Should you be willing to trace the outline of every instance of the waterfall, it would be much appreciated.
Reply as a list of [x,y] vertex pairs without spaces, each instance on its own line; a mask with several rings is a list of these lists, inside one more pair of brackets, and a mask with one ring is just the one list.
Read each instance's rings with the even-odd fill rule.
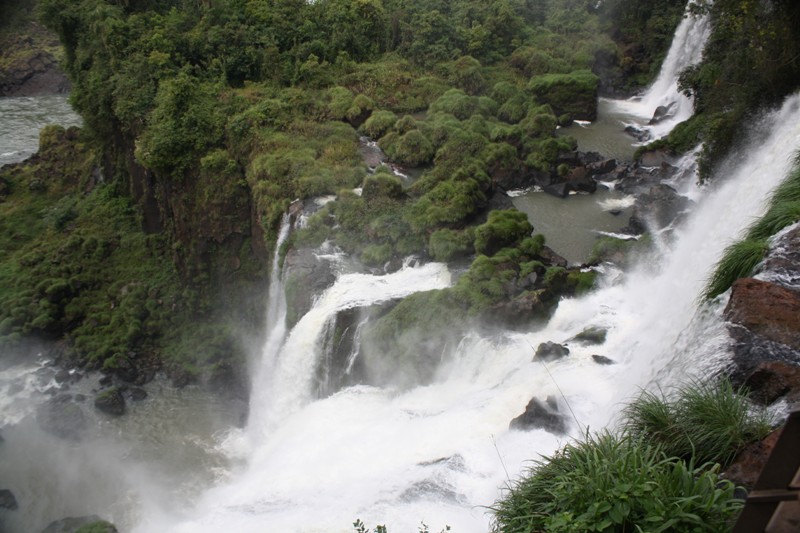
[[[384,524],[393,532],[415,531],[422,521],[436,532],[448,525],[462,533],[487,531],[490,518],[486,509],[499,497],[499,488],[521,473],[537,453],[551,453],[566,440],[540,430],[526,431],[508,430],[509,421],[521,413],[531,397],[555,396],[575,413],[572,435],[613,424],[613,412],[640,387],[666,387],[689,375],[710,373],[727,361],[727,337],[720,317],[723,301],[698,306],[698,296],[719,255],[763,210],[770,192],[788,172],[792,151],[800,145],[800,94],[752,127],[755,133],[743,158],[731,162],[712,187],[697,190],[698,206],[664,249],[621,280],[607,280],[605,285],[584,297],[563,300],[545,328],[525,333],[502,333],[489,337],[474,334],[465,339],[438,370],[430,385],[399,391],[363,386],[348,387],[322,400],[309,396],[319,334],[334,311],[449,284],[449,276],[441,264],[408,269],[386,276],[343,274],[285,339],[275,369],[272,405],[254,406],[250,424],[260,427],[260,437],[249,449],[246,468],[204,495],[187,521],[159,528],[173,532],[352,531],[351,523],[359,517],[369,526]],[[545,341],[569,342],[571,355],[544,368],[531,360],[532,348]],[[604,344],[591,346],[568,340],[590,325],[608,330]],[[617,363],[606,367],[593,362],[592,354],[603,354]]]
[[[683,94],[678,87],[678,78],[683,70],[700,62],[712,28],[709,15],[694,16],[690,14],[690,7],[695,1],[690,0],[686,8],[683,19],[676,30],[672,43],[655,82],[639,97],[626,101],[616,101],[616,107],[621,111],[638,117],[640,123],[633,127],[643,127],[649,132],[650,140],[656,140],[668,134],[675,125],[690,118],[693,113],[693,99]],[[654,119],[657,110],[664,114]]]

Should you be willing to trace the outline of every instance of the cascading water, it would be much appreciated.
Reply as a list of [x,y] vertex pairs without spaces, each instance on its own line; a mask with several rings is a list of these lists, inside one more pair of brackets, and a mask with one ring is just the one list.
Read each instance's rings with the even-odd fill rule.
[[[678,83],[679,74],[687,68],[700,62],[711,31],[710,17],[707,13],[699,16],[692,15],[690,9],[695,0],[690,0],[686,8],[684,16],[677,29],[670,48],[656,80],[641,97],[625,101],[610,101],[613,110],[638,117],[636,128],[642,127],[646,129],[651,140],[656,140],[668,134],[675,125],[690,118],[693,113],[693,99],[685,95],[679,90]],[[656,116],[657,110],[664,114]]]
[[[215,532],[223,529],[240,532],[283,531],[352,531],[350,524],[359,517],[369,525],[386,524],[390,532],[415,531],[422,521],[437,531],[449,525],[457,532],[487,531],[490,518],[487,510],[509,477],[514,478],[537,453],[550,453],[564,440],[541,430],[526,431],[508,430],[509,421],[521,413],[530,397],[563,396],[575,414],[572,434],[608,425],[621,401],[655,381],[662,387],[697,372],[709,372],[725,362],[726,338],[719,315],[721,302],[697,308],[698,295],[721,251],[761,213],[767,196],[789,169],[791,151],[800,146],[800,94],[764,120],[744,159],[736,162],[718,186],[700,192],[697,210],[674,235],[673,244],[617,283],[611,282],[584,297],[562,301],[547,327],[537,332],[467,337],[439,368],[432,384],[401,391],[362,386],[349,387],[325,399],[312,401],[308,391],[317,351],[317,334],[333,311],[448,284],[446,270],[435,264],[387,276],[343,275],[291,332],[280,351],[270,406],[253,405],[250,426],[259,429],[249,441],[247,466],[227,483],[209,491],[189,514],[193,518],[178,524],[147,524],[136,531]],[[546,367],[531,361],[532,347],[543,341],[570,342],[571,355]],[[590,325],[608,330],[603,345],[586,345],[568,340]],[[617,363],[605,367],[594,363],[591,355],[600,353]]]

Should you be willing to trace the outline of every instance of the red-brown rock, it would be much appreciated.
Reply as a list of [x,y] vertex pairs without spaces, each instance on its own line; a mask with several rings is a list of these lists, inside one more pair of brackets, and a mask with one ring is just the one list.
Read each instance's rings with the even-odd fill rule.
[[762,441],[754,443],[745,448],[736,458],[733,464],[732,463],[721,475],[735,484],[743,486],[749,489],[754,486],[776,443],[781,432],[780,428],[773,432]]
[[772,341],[781,343],[800,351],[800,293],[771,283],[750,278],[745,278],[736,281],[733,286],[731,297],[725,312],[726,320],[744,327],[754,334]]
[[749,389],[751,398],[765,405],[769,405],[784,396],[790,404],[800,401],[800,366],[780,361],[767,361],[759,364],[745,380],[744,385]]

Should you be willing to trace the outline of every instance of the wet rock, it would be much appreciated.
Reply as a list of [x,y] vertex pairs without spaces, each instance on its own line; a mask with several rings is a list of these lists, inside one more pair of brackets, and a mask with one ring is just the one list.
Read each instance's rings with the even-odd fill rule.
[[595,363],[602,365],[612,365],[616,364],[616,362],[605,356],[595,354],[591,356]]
[[775,240],[758,271],[759,278],[776,283],[784,287],[800,289],[800,223],[784,232]]
[[543,259],[545,263],[549,264],[552,266],[557,266],[566,268],[568,265],[568,261],[563,257],[547,246],[543,246],[541,252],[540,250],[539,256]]
[[104,413],[116,416],[124,415],[125,409],[125,400],[121,390],[119,387],[113,387],[98,393],[94,401],[94,405],[96,409]]
[[552,183],[542,186],[543,191],[547,193],[558,197],[565,198],[569,194],[570,188],[569,184],[566,182],[561,182],[557,183]]
[[18,503],[15,496],[11,490],[5,489],[0,489],[0,509],[13,510],[11,511],[19,509]]
[[287,326],[292,327],[306,313],[310,310],[314,298],[333,284],[336,278],[330,262],[320,258],[315,254],[315,250],[308,248],[292,248],[287,254],[284,265],[284,275],[287,304]]
[[539,344],[534,355],[533,361],[538,362],[540,361],[545,362],[549,362],[557,360],[567,356],[570,352],[569,348],[563,345],[550,341]]
[[749,390],[751,399],[765,405],[769,405],[783,397],[787,397],[788,403],[800,402],[800,365],[791,364],[781,361],[767,361],[759,364],[747,377],[744,382],[744,386]]
[[594,193],[597,188],[597,184],[594,180],[588,168],[584,166],[580,166],[574,168],[569,171],[566,177],[566,182],[570,189],[574,191],[590,193]]
[[680,214],[686,211],[690,204],[690,199],[680,195],[671,187],[665,184],[658,184],[651,187],[648,192],[637,197],[637,201],[629,222],[629,228],[636,233],[642,233],[648,230],[660,230],[672,224]]
[[774,431],[762,441],[748,445],[742,452],[740,452],[734,461],[721,475],[735,484],[750,488],[754,486],[776,443],[781,432],[781,428]]
[[588,327],[573,337],[571,340],[587,344],[601,344],[605,342],[607,333],[607,329],[596,327]]
[[77,441],[81,439],[83,433],[88,427],[86,416],[80,406],[75,403],[74,398],[71,394],[60,394],[51,398],[39,407],[36,412],[36,420],[40,427],[45,431],[57,437],[68,440]]
[[614,159],[604,159],[604,160],[593,162],[586,165],[587,170],[589,171],[590,175],[595,176],[608,174],[615,171],[617,168],[617,161]]
[[724,314],[726,320],[745,328],[754,334],[766,339],[783,344],[795,350],[800,350],[800,292],[785,288],[772,283],[750,278],[736,280],[733,286],[731,296]]
[[103,520],[98,515],[90,515],[78,517],[69,517],[51,522],[41,533],[75,533],[82,528],[88,526],[92,527],[92,533],[117,533],[117,530],[113,524]]
[[548,396],[545,402],[535,397],[530,400],[525,409],[524,413],[512,420],[509,425],[510,429],[530,430],[535,429],[543,429],[548,432],[561,435],[566,433],[567,426],[565,418],[559,411],[556,399],[552,396]]
[[647,130],[631,125],[625,127],[624,132],[633,137],[636,141],[641,142],[645,142],[651,139],[650,133]]
[[675,102],[672,102],[666,106],[658,106],[654,112],[652,117],[648,123],[650,125],[655,125],[672,116],[673,116],[673,111],[675,106]]
[[491,307],[482,317],[485,323],[511,329],[528,328],[532,322],[545,319],[549,316],[550,311],[557,304],[557,299],[551,291],[544,289],[538,289],[527,291],[509,301],[503,301]]

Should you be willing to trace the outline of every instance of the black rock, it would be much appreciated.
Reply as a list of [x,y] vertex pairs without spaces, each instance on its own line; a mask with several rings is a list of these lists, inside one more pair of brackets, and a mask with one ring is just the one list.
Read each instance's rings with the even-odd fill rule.
[[533,360],[535,361],[550,362],[560,359],[568,355],[571,351],[565,346],[549,341],[548,342],[542,343],[537,347]]
[[100,392],[99,392],[95,398],[94,404],[96,409],[107,414],[119,416],[125,413],[125,400],[121,390],[117,387],[113,387]]
[[672,102],[666,106],[658,106],[655,111],[652,117],[648,123],[650,125],[654,125],[659,123],[673,115],[672,111],[675,106],[675,102]]
[[80,406],[75,403],[74,397],[70,394],[58,394],[38,407],[36,414],[37,423],[45,431],[57,437],[69,440],[78,441],[88,426],[86,416]]
[[565,198],[568,194],[570,190],[570,185],[565,182],[560,182],[543,186],[543,191],[547,193],[558,197]]
[[0,509],[12,510],[17,510],[19,506],[18,505],[15,495],[10,490],[6,489],[0,489]]
[[529,430],[534,429],[542,429],[555,434],[562,434],[566,433],[566,424],[565,417],[559,412],[556,399],[552,396],[548,396],[545,403],[537,398],[532,398],[526,407],[524,413],[512,420],[509,427],[512,429]]
[[570,340],[572,340],[588,344],[601,344],[605,342],[607,333],[606,329],[595,327],[589,327],[576,335]]
[[611,365],[616,364],[616,362],[606,356],[600,355],[594,354],[596,355],[592,355],[592,359],[598,364],[603,365]]

